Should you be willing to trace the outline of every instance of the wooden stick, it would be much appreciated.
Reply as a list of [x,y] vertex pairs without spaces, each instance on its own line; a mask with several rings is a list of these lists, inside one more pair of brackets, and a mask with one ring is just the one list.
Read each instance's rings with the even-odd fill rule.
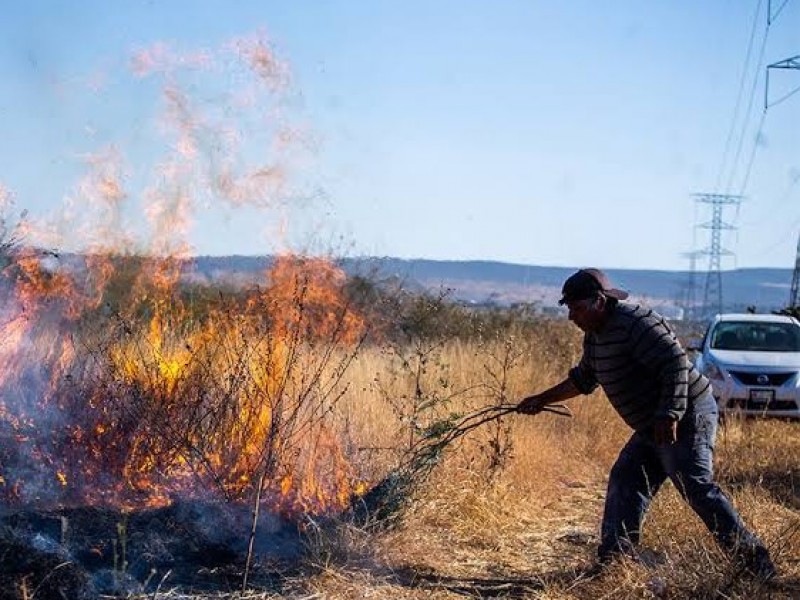
[[266,469],[263,469],[260,475],[256,491],[253,509],[253,517],[249,540],[242,586],[242,592],[245,593],[246,591],[248,579],[252,558],[255,538],[257,531],[261,496],[266,476]]

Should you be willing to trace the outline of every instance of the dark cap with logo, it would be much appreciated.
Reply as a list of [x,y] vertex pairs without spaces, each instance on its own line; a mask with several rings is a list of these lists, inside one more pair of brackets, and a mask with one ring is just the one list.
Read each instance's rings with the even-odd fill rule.
[[578,271],[569,277],[565,282],[562,289],[562,297],[559,301],[560,305],[570,302],[594,297],[597,294],[601,292],[606,296],[619,300],[623,300],[628,297],[628,293],[622,290],[615,288],[608,277],[603,271],[593,268],[586,268]]

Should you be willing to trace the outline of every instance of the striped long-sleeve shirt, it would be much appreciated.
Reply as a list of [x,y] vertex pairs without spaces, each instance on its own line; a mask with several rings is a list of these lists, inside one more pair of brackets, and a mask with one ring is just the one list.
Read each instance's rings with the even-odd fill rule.
[[586,333],[583,344],[583,355],[578,365],[570,370],[569,376],[580,392],[590,394],[599,384],[604,390],[611,403],[626,423],[637,431],[646,430],[658,417],[669,417],[680,420],[686,411],[687,404],[709,390],[710,383],[690,362],[671,329],[660,315],[643,307],[620,303],[613,310],[602,331]]

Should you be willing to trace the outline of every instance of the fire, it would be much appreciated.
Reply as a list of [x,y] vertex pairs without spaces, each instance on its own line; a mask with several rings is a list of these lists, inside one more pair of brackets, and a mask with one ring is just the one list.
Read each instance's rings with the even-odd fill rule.
[[[110,317],[100,318],[97,307],[84,296],[84,303],[64,303],[55,328],[70,328],[70,337],[35,328],[25,330],[17,319],[8,324],[8,338],[23,347],[32,337],[50,373],[43,381],[35,412],[23,412],[24,404],[0,404],[0,419],[15,434],[17,443],[30,447],[44,467],[52,469],[55,487],[34,492],[24,478],[15,478],[13,460],[0,461],[0,470],[22,500],[33,494],[63,504],[83,502],[135,506],[159,506],[197,489],[212,490],[230,500],[247,500],[262,479],[267,492],[263,500],[285,513],[318,512],[344,507],[365,489],[342,449],[325,404],[331,400],[320,394],[319,386],[334,379],[337,367],[324,362],[334,351],[347,358],[364,337],[365,323],[349,306],[343,292],[345,276],[325,259],[282,256],[266,275],[267,285],[232,305],[216,305],[204,315],[193,314],[161,270],[143,260],[141,273],[160,275],[149,283],[146,275],[136,278],[141,288],[131,304]],[[67,290],[72,298],[80,286],[61,272],[52,278],[26,276],[16,291],[35,315],[54,297],[54,289]],[[7,390],[22,384],[9,361],[4,370]],[[48,440],[39,415],[60,424],[61,430]],[[33,281],[43,282],[38,299]],[[26,257],[26,273],[35,273]]]
[[[0,496],[7,502],[53,505],[100,504],[130,508],[163,505],[180,496],[207,494],[233,501],[246,501],[256,496],[283,513],[318,512],[344,507],[366,488],[345,452],[335,406],[343,388],[342,375],[365,337],[366,323],[348,302],[345,274],[331,259],[284,254],[276,258],[259,288],[228,294],[185,285],[194,213],[203,205],[218,203],[230,208],[247,204],[263,211],[280,205],[289,195],[289,155],[302,140],[284,123],[264,123],[278,94],[289,85],[288,67],[262,37],[238,39],[222,48],[220,57],[206,51],[184,56],[163,44],[137,52],[130,64],[135,76],[160,81],[165,154],[155,161],[151,179],[136,192],[121,150],[112,145],[86,157],[87,174],[66,197],[60,222],[21,220],[19,244],[0,247],[3,254],[0,368]],[[181,74],[188,70],[194,78],[236,64],[235,80],[247,82],[231,94],[229,106],[212,106],[193,97]],[[266,124],[256,146],[269,148],[268,154],[245,152],[245,136],[254,121]],[[124,215],[145,214],[146,240],[136,243]],[[81,242],[79,254],[43,251],[73,237]],[[242,128],[225,119],[239,110],[251,110]],[[8,209],[10,193],[0,184],[0,209]],[[141,210],[130,211],[125,205],[137,198]]]

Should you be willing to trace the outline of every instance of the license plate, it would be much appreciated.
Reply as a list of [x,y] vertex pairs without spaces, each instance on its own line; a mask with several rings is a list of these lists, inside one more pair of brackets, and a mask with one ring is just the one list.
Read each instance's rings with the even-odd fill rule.
[[755,390],[750,390],[750,402],[754,405],[761,406],[765,406],[774,400],[774,390]]

